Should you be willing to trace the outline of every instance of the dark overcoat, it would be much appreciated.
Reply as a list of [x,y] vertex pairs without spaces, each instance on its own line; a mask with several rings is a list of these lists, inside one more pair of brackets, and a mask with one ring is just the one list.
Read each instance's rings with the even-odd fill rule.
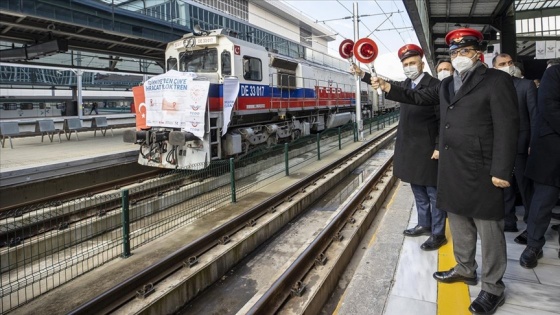
[[[437,186],[437,175],[438,161],[431,159],[433,152],[437,148],[439,121],[439,105],[429,106],[418,106],[401,102],[394,154],[393,171],[395,176],[406,182],[418,185],[427,186]],[[439,85],[440,81],[425,72],[424,75],[415,89],[418,90]],[[391,84],[400,86],[404,88],[411,88],[412,80],[407,79],[403,81],[392,81]],[[371,77],[367,72],[362,80],[371,85]]]
[[386,97],[392,100],[426,106],[440,103],[440,123],[439,144],[440,150],[438,177],[437,208],[463,216],[487,220],[498,220],[504,218],[504,208],[503,189],[495,187],[492,183],[491,177],[507,180],[511,178],[516,153],[519,124],[518,101],[511,77],[503,71],[491,69],[479,64],[467,77],[458,91],[454,92],[453,76],[444,79],[438,86],[421,90],[413,90],[392,86]]
[[[425,186],[437,186],[437,177],[438,161],[430,158],[437,147],[439,122],[439,105],[429,106],[417,106],[404,103],[400,104],[399,122],[397,133],[395,146],[393,167],[394,175],[405,182]],[[439,85],[439,81],[428,74],[426,72],[415,89],[420,90],[429,87]],[[405,88],[410,88],[412,80],[406,79],[405,81],[397,82],[391,82]]]
[[537,115],[537,89],[535,83],[531,80],[523,79],[515,77],[512,77],[516,91],[519,104],[519,113],[520,123],[517,153],[527,155],[531,137],[532,124],[535,124]]
[[534,181],[543,184],[553,186],[560,187],[560,65],[550,67],[546,70],[542,78],[538,91],[538,107],[537,122],[532,137],[530,148],[530,154],[528,158],[525,175]]

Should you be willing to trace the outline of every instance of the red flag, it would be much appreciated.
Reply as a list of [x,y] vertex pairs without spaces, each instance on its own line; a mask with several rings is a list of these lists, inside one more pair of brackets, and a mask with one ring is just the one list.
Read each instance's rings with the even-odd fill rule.
[[137,86],[132,88],[134,100],[134,104],[136,116],[136,130],[139,130],[148,128],[146,124],[146,108],[145,101],[144,86]]

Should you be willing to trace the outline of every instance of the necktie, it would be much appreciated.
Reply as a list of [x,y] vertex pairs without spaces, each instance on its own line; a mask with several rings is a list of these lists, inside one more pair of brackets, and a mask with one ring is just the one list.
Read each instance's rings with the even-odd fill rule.
[[416,86],[416,83],[412,82],[412,88],[413,90]]

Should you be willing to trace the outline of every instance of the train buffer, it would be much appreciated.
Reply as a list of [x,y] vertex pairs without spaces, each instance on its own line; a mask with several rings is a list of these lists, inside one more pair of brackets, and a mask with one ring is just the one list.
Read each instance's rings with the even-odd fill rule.
[[112,137],[113,135],[114,137],[112,126],[108,125],[108,122],[106,117],[94,117],[94,119],[92,122],[92,128],[94,128],[94,138],[96,135],[96,133],[98,129],[99,129],[102,135],[105,136],[106,134],[107,129],[110,129]]
[[67,139],[68,140],[70,140],[73,131],[76,135],[76,137],[79,142],[79,140],[78,131],[82,129],[83,128],[81,119],[79,118],[68,118],[64,120],[63,127],[64,132]]
[[55,128],[54,122],[51,118],[47,120],[38,120],[36,124],[35,132],[40,133],[41,133],[41,141],[42,143],[46,134],[52,143],[55,136],[53,135],[58,134],[59,142],[60,144],[61,140],[60,134],[63,132],[60,130]]
[[17,122],[2,122],[0,125],[0,133],[2,140],[2,149],[4,146],[6,138],[8,138],[10,143],[10,146],[13,150],[12,137],[12,136],[16,136],[19,135],[19,126]]

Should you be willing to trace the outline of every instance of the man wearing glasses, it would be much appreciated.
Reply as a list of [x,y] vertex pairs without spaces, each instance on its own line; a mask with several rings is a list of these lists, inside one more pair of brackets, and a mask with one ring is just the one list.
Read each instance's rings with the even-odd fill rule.
[[438,179],[437,208],[447,211],[457,265],[448,271],[434,272],[434,279],[444,283],[463,282],[469,284],[477,284],[477,264],[475,260],[477,232],[481,238],[482,259],[481,292],[468,309],[475,314],[493,314],[505,301],[503,277],[507,262],[504,232],[504,205],[503,188],[509,187],[516,154],[519,124],[518,101],[511,77],[505,72],[485,67],[479,59],[485,48],[482,34],[475,29],[464,28],[448,32],[445,42],[449,45],[451,61],[455,70],[453,76],[444,79],[438,86],[419,90],[406,89],[389,83],[377,77],[371,78],[373,88],[381,87],[388,99],[424,106],[440,105],[440,149]]

